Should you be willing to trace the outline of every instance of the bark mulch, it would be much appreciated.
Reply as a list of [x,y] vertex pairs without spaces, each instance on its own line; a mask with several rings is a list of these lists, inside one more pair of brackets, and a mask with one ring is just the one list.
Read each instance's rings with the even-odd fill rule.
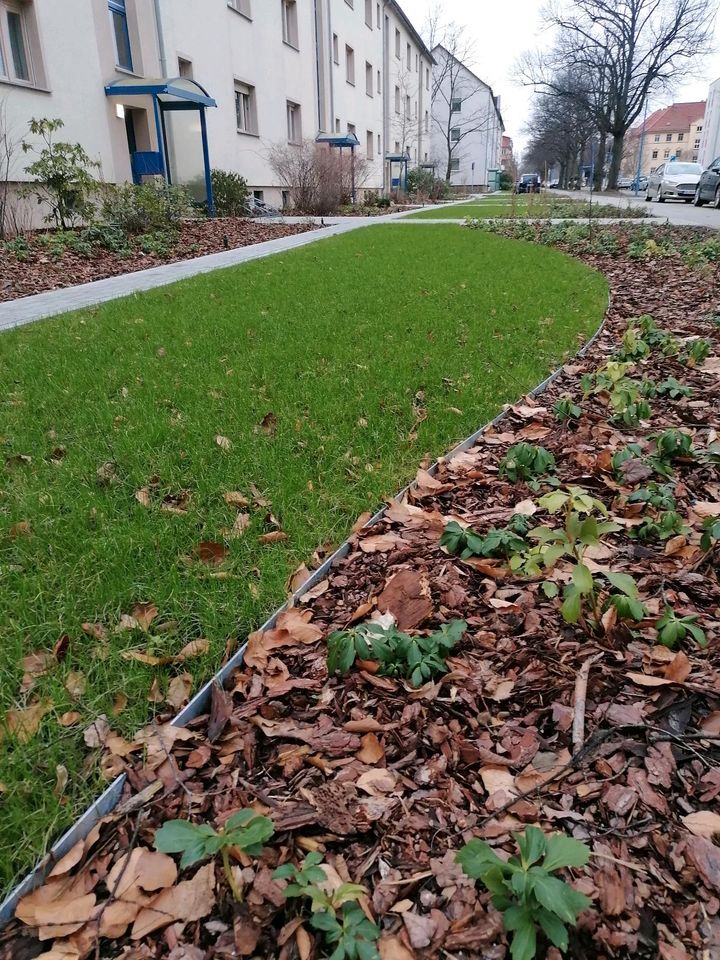
[[177,240],[168,252],[144,252],[132,242],[131,253],[120,255],[110,250],[94,247],[88,255],[68,249],[55,257],[42,240],[49,235],[45,233],[30,234],[25,238],[30,249],[19,258],[12,250],[0,248],[0,303],[43,292],[67,287],[250,245],[282,237],[294,235],[318,228],[313,224],[272,224],[240,218],[221,219],[183,222],[179,227]]
[[[463,842],[481,836],[506,856],[515,849],[511,833],[531,824],[571,835],[591,846],[590,864],[564,873],[567,880],[593,900],[572,933],[568,955],[579,960],[623,959],[704,960],[720,957],[720,806],[720,694],[717,547],[700,547],[702,520],[720,512],[720,480],[712,452],[717,436],[720,359],[716,327],[717,284],[670,257],[662,263],[595,256],[590,260],[609,277],[613,299],[605,329],[583,360],[573,362],[540,398],[521,401],[469,451],[441,464],[436,476],[419,471],[416,489],[372,528],[355,528],[352,552],[269,632],[251,636],[245,662],[226,692],[216,689],[211,712],[182,730],[156,723],[128,742],[104,729],[98,737],[100,755],[129,773],[124,803],[56,866],[47,884],[21,901],[18,917],[0,937],[0,954],[7,960],[101,958],[189,960],[239,957],[312,959],[328,955],[300,900],[286,900],[271,870],[314,849],[324,854],[329,884],[349,880],[366,886],[365,910],[382,928],[381,960],[502,959],[510,955],[502,920],[485,891],[464,876],[453,858]],[[439,544],[444,525],[452,518],[482,534],[505,523],[518,506],[527,514],[552,487],[507,482],[497,469],[509,446],[525,439],[554,452],[560,486],[578,485],[602,501],[619,527],[586,553],[585,562],[599,579],[606,569],[634,576],[647,611],[642,622],[628,624],[606,611],[601,622],[566,623],[560,615],[561,597],[547,598],[544,581],[563,587],[570,575],[566,562],[535,579],[512,574],[502,559],[453,557]],[[583,398],[579,377],[602,366],[618,347],[629,318],[648,313],[685,346],[698,334],[713,340],[713,353],[693,368],[655,349],[632,373],[659,382],[671,375],[694,390],[690,397],[651,399],[652,417],[635,428],[609,423],[606,395]],[[390,613],[400,629],[425,632],[460,617],[469,629],[447,660],[448,674],[419,688],[356,665],[345,678],[327,678],[325,639],[330,631]],[[166,855],[150,854],[158,824],[177,817],[221,827],[233,813],[248,805],[272,818],[276,833],[258,859],[236,851],[236,881],[245,888],[244,904],[233,901],[219,864],[209,860],[178,873]],[[649,509],[627,497],[648,483],[654,436],[670,427],[690,433],[697,454],[674,461],[670,480],[686,529],[662,541],[630,537]],[[657,643],[657,623],[667,605],[683,616],[694,615],[708,642],[703,648],[688,636],[672,649]],[[551,411],[555,399],[569,394],[584,410],[578,422],[559,422]],[[639,443],[643,457],[619,476],[610,459],[630,442]],[[558,960],[558,950],[541,943],[537,956]],[[548,523],[547,513],[537,508],[532,522]]]

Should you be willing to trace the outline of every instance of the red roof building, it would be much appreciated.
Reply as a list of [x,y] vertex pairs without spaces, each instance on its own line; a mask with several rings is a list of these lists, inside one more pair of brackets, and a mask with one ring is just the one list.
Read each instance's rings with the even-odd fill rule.
[[[680,161],[697,161],[700,147],[706,105],[706,101],[674,103],[655,111],[646,118],[641,173],[646,175],[663,162],[673,159]],[[642,124],[630,129],[626,138],[623,162],[623,174],[631,177],[636,173]]]

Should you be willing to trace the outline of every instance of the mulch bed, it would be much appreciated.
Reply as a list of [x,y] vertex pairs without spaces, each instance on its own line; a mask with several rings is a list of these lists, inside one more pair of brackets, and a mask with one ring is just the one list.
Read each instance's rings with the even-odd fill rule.
[[[583,360],[570,364],[542,397],[520,402],[468,452],[442,464],[434,478],[420,470],[417,488],[372,528],[356,528],[351,553],[268,633],[252,635],[244,664],[225,693],[216,689],[211,712],[181,731],[162,724],[145,729],[131,744],[103,729],[96,740],[106,765],[129,772],[124,808],[109,817],[55,869],[51,882],[21,902],[19,916],[0,937],[0,955],[7,959],[111,957],[179,960],[242,957],[295,959],[326,956],[298,900],[286,901],[271,872],[280,863],[319,848],[337,877],[366,885],[365,908],[381,927],[381,960],[501,959],[509,955],[501,916],[454,862],[455,850],[476,835],[508,854],[515,848],[510,832],[535,823],[547,832],[564,831],[592,847],[591,863],[565,876],[593,901],[571,933],[569,956],[580,959],[709,960],[720,956],[720,847],[713,842],[720,792],[720,688],[717,554],[699,547],[701,519],[719,509],[720,483],[716,464],[697,457],[674,462],[675,498],[690,530],[664,541],[641,542],[628,536],[643,511],[626,498],[647,476],[618,478],[609,464],[613,453],[632,441],[651,453],[653,435],[672,426],[688,431],[700,451],[716,441],[720,364],[717,354],[717,284],[682,265],[593,257],[611,281],[612,303],[605,329]],[[538,499],[538,491],[499,477],[498,464],[510,445],[521,440],[540,443],[556,455],[559,480],[587,488],[622,526],[585,556],[593,572],[622,571],[635,577],[649,615],[632,629],[605,616],[601,627],[567,624],[560,616],[560,598],[547,599],[541,583],[568,579],[567,564],[536,580],[513,576],[499,559],[460,560],[439,546],[443,525],[452,517],[482,533],[505,523],[519,503]],[[238,854],[237,875],[247,890],[244,905],[233,902],[219,865],[207,862],[166,878],[160,893],[133,880],[113,899],[120,858],[152,849],[156,828],[167,819],[186,818],[219,826],[248,804],[273,818],[276,834],[259,860]],[[603,394],[583,401],[578,378],[602,365],[617,348],[628,319],[646,313],[680,338],[702,335],[714,340],[714,353],[694,369],[654,351],[635,373],[659,381],[670,375],[694,389],[690,398],[652,400],[652,420],[632,428],[610,424]],[[426,631],[459,617],[469,629],[448,660],[449,674],[419,689],[356,667],[344,678],[327,678],[324,640],[329,631],[391,612],[401,629]],[[703,650],[688,638],[671,650],[656,643],[656,623],[667,603],[682,615],[696,614],[708,641]],[[571,394],[584,410],[578,423],[559,423],[550,410],[555,398]],[[559,960],[558,950],[541,945],[538,956]],[[577,679],[583,665],[589,669],[586,695]]]
[[41,234],[31,234],[26,238],[30,247],[30,254],[28,260],[20,260],[11,252],[0,249],[0,303],[47,291],[67,287],[237,248],[317,229],[314,224],[269,224],[261,221],[237,218],[187,221],[180,226],[177,244],[169,254],[144,253],[136,248],[130,255],[121,256],[109,250],[95,249],[88,257],[68,249],[55,259],[40,241]]

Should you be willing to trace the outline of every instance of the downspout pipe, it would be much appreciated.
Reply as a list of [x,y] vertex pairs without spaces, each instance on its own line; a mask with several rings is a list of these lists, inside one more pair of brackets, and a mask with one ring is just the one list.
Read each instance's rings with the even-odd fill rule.
[[159,56],[160,74],[163,78],[167,76],[167,60],[165,43],[162,23],[161,4],[161,0],[154,0],[154,8],[156,28]]

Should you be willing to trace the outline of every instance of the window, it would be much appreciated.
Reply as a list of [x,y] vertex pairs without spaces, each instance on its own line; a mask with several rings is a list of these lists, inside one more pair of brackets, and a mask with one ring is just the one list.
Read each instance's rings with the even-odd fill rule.
[[395,141],[394,148],[395,153],[397,156],[400,152],[400,145],[399,141]]
[[461,112],[462,108],[462,99],[458,98],[451,99],[451,103],[450,107],[451,109],[451,113],[457,112]]
[[368,159],[372,160],[374,155],[374,136],[372,132],[368,130],[366,133],[366,150]]
[[298,30],[297,7],[296,0],[281,0],[283,42],[298,50]]
[[451,141],[456,142],[460,141],[461,137],[461,131],[459,127],[452,127],[450,133]]
[[379,133],[377,136],[377,154],[381,156],[381,136]]
[[457,159],[451,159],[450,164],[450,168],[451,172],[458,172],[460,168],[460,160],[456,158]]
[[678,148],[675,154],[677,159],[680,159],[682,155],[682,150]]
[[684,133],[682,132],[681,131],[678,135],[677,140],[678,138],[678,142],[682,142],[684,139]]
[[381,83],[381,71],[377,69],[377,94],[381,94],[382,90]]
[[336,133],[340,133],[341,126],[341,122],[339,118],[335,118],[335,131]]
[[282,209],[288,209],[291,204],[291,198],[290,191],[286,189],[281,190],[282,204]]
[[405,100],[405,116],[410,118],[411,112],[411,99],[409,95],[406,95]]
[[400,113],[400,88],[396,85],[394,89],[394,95],[395,113],[399,115]]
[[379,1],[376,5],[376,25],[377,29],[381,29],[381,7]]
[[251,19],[251,0],[228,0],[228,7],[235,10],[245,16]]
[[668,159],[670,154],[670,151],[667,149],[665,149],[663,155],[664,159]]
[[373,0],[365,0],[365,23],[371,30],[373,26],[373,11],[372,13]]
[[333,34],[332,42],[333,56],[333,60],[336,65],[339,65],[339,42],[337,34]]
[[293,143],[298,143],[302,140],[301,121],[301,109],[299,104],[287,100],[286,105],[288,142]]
[[419,70],[419,58],[417,52],[415,55],[415,72],[417,73]]
[[401,37],[400,32],[396,27],[395,32],[395,57],[400,60],[401,54]]
[[668,133],[667,135],[666,133],[666,142],[671,142],[672,140],[672,133]]
[[426,133],[429,132],[429,112],[426,110],[424,114],[424,129]]
[[258,134],[255,105],[255,88],[246,84],[236,81],[235,84],[235,102],[237,131],[241,133],[250,134]]
[[656,143],[660,142],[660,135],[658,134],[657,133],[654,137],[654,142],[656,142]]
[[356,128],[354,124],[348,122],[347,127],[347,134],[355,136],[356,134]]
[[192,61],[178,56],[178,75],[183,78],[193,79],[193,72]]
[[429,67],[426,67],[425,72],[425,84],[426,90],[430,91],[430,71]]
[[701,141],[700,138],[696,138],[694,142],[694,149],[699,149]]
[[658,157],[658,150],[653,150],[652,153],[652,159],[657,159]]
[[365,68],[366,76],[366,92],[367,96],[373,97],[374,93],[373,84],[373,68],[370,63],[366,62]]
[[703,125],[701,124],[696,126],[696,132],[702,132],[703,128]]
[[[116,65],[129,71],[133,70],[125,0],[109,0],[109,9],[115,45],[116,57]],[[10,12],[8,12],[8,22],[10,18]]]
[[345,48],[346,62],[346,81],[350,84],[355,85],[354,50],[346,44]]
[[406,65],[408,70],[412,69],[411,68],[411,62],[412,54],[411,47],[410,43],[406,43]]

